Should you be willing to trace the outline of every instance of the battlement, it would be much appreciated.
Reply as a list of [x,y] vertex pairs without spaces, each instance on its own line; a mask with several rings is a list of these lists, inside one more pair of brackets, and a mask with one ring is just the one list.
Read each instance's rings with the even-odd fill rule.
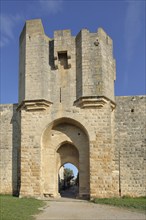
[[65,30],[60,30],[54,31],[54,38],[61,37],[65,38],[66,37],[71,37],[71,30],[69,29]]
[[[26,33],[32,35],[45,35],[44,28],[41,19],[34,19],[32,20],[27,20],[21,33],[20,38],[21,40],[25,34]],[[77,37],[81,34],[85,34],[87,33],[91,35],[95,35],[102,41],[108,45],[112,45],[113,44],[112,40],[106,33],[102,28],[98,28],[97,32],[94,33],[89,31],[88,29],[84,28],[77,34],[76,38]],[[54,31],[54,39],[59,38],[59,39],[64,38],[64,39],[70,37],[74,37],[75,39],[75,36],[72,36],[70,28],[66,30],[58,30]],[[95,40],[98,41],[98,39]],[[67,41],[66,44],[68,43]]]

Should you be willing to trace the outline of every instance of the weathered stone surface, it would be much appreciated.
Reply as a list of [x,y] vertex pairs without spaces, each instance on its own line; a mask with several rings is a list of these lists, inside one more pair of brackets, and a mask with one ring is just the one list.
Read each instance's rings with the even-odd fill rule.
[[19,191],[20,181],[20,141],[21,137],[20,132],[20,114],[16,110],[18,106],[17,104],[6,104],[4,105],[0,105],[0,157],[0,193],[4,193],[15,194]]
[[79,197],[110,197],[122,195],[140,196],[145,194],[145,174],[144,169],[146,159],[144,155],[146,145],[145,138],[145,108],[146,96],[124,97],[114,97],[115,63],[112,52],[112,41],[108,35],[100,28],[96,33],[91,33],[86,29],[81,30],[76,37],[72,36],[70,30],[55,31],[53,40],[45,35],[40,19],[35,20],[27,21],[20,37],[20,56],[19,79],[19,103],[14,105],[1,105],[1,162],[0,166],[1,170],[1,193],[17,193],[21,196],[42,197],[45,195],[58,196],[58,175],[60,167],[67,162],[74,164],[79,169]]
[[146,96],[131,96],[129,97],[116,97],[117,108],[115,114],[115,141],[117,161],[117,166],[120,166],[120,171],[121,193],[122,195],[139,196],[145,195],[146,191],[145,192],[146,186]]

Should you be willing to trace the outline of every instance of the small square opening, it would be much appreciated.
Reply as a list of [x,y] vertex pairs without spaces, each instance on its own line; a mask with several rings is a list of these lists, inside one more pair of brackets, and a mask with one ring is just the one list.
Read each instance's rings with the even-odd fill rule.
[[61,66],[63,66],[64,69],[67,69],[68,67],[68,62],[67,55],[67,51],[62,51],[64,52],[58,52],[58,59]]

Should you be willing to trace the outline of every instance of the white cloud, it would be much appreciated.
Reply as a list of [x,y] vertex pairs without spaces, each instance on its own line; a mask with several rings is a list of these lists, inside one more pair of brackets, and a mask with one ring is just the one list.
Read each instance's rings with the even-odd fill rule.
[[[36,0],[37,6],[39,2],[39,7],[37,7],[35,7],[35,12],[34,9],[34,4],[29,4],[29,7],[27,7],[27,16],[23,13],[14,15],[10,14],[1,14],[0,17],[0,47],[3,47],[9,44],[9,42],[13,40],[15,36],[15,31],[17,26],[23,21],[30,18],[32,14],[32,11],[34,15],[35,15],[39,13],[44,14],[45,12],[46,16],[48,14],[55,14],[61,11],[62,10],[63,0],[38,0],[37,2]],[[29,10],[31,7],[31,13]],[[37,11],[36,9],[37,8]]]
[[141,33],[141,15],[142,9],[143,11],[142,5],[140,1],[128,1],[128,5],[125,20],[125,35],[126,49],[126,53],[127,59],[129,62],[132,58],[134,53],[135,47],[135,46],[138,42],[139,37]]
[[57,13],[62,10],[62,8],[63,0],[39,0],[40,4],[42,10],[49,14],[51,13],[53,14]]
[[1,14],[0,19],[1,19],[0,26],[0,47],[3,47],[9,43],[14,37],[14,30],[16,26],[22,19],[22,17],[21,16],[17,14],[18,15],[11,15]]

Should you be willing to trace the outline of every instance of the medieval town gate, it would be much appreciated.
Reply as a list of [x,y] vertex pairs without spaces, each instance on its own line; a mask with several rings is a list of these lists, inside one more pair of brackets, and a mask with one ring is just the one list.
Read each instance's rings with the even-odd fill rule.
[[34,197],[38,198],[46,196],[58,197],[58,173],[61,166],[68,162],[73,164],[79,169],[79,196],[83,198],[104,197],[111,197],[127,195],[134,196],[140,196],[145,194],[146,181],[145,183],[146,176],[144,167],[146,162],[144,154],[146,144],[145,139],[145,108],[146,96],[138,96],[116,97],[114,93],[114,82],[116,78],[115,60],[113,57],[113,41],[100,27],[96,33],[91,33],[86,29],[82,29],[76,36],[72,36],[70,30],[63,30],[55,31],[53,40],[44,33],[43,25],[40,19],[26,21],[20,37],[19,85],[19,97],[18,104],[2,105],[0,107],[2,125],[1,138],[1,161],[0,165],[1,171],[1,193],[10,193],[17,194],[22,197]]

